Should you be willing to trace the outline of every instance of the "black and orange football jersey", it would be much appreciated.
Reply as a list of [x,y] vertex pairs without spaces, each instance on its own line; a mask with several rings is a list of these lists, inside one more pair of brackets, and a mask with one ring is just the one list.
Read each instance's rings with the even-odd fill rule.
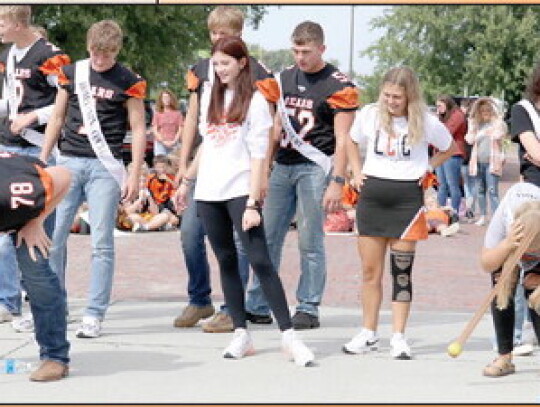
[[[272,73],[257,60],[250,56],[250,65],[251,73],[254,83],[259,91],[261,92],[267,101],[274,103],[277,101],[279,94],[279,89]],[[186,77],[187,87],[190,92],[197,92],[200,99],[202,89],[202,85],[209,80],[209,70],[211,59],[208,58],[199,60],[196,64],[189,69]]]
[[[44,39],[38,39],[29,49],[20,61],[14,60],[15,78],[19,104],[16,112],[25,113],[54,104],[57,88],[52,84],[48,83],[47,79],[48,75],[57,75],[60,67],[70,63],[69,57],[61,50]],[[26,140],[10,132],[10,122],[7,117],[0,121],[0,144],[27,147],[32,145]],[[7,63],[10,47],[5,47],[0,56],[0,75],[5,79]],[[43,133],[46,126],[35,123],[29,127]]]
[[[104,72],[97,72],[90,68],[90,83],[93,95],[96,102],[96,109],[102,132],[106,139],[112,154],[117,158],[121,158],[121,149],[122,143],[128,129],[128,112],[125,104],[129,98],[144,99],[146,94],[146,81],[121,64],[117,62],[112,68]],[[59,79],[60,86],[68,92],[68,103],[66,115],[66,121],[60,139],[59,148],[63,155],[82,157],[96,157],[89,140],[84,125],[77,95],[75,91],[75,64],[66,66],[62,69]]]
[[44,169],[44,164],[36,158],[31,156],[22,156],[4,152],[0,152],[0,194],[0,232],[17,231],[30,220],[39,216],[45,208],[46,202],[50,200],[52,195],[52,179]]
[[[296,65],[286,69],[280,74],[284,100],[292,126],[303,140],[327,155],[333,155],[335,150],[334,117],[337,112],[352,112],[358,108],[358,90],[346,75],[330,64],[326,64],[323,69],[315,73],[306,73],[299,69]],[[293,164],[309,162],[307,158],[290,146],[279,148],[275,161],[281,164]]]

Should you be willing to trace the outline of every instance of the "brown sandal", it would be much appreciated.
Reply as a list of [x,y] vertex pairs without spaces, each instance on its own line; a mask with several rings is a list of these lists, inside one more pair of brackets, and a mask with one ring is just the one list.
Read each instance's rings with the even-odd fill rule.
[[515,373],[515,365],[511,361],[511,360],[503,357],[499,357],[491,362],[490,364],[485,367],[483,371],[483,375],[489,377],[500,377]]

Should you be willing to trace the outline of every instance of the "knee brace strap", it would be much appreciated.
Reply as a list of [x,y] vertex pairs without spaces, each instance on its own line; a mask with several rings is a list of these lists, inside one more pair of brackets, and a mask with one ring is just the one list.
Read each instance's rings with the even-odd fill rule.
[[411,272],[415,254],[415,252],[406,252],[391,250],[390,253],[390,265],[393,284],[392,301],[399,302],[412,302],[412,289]]

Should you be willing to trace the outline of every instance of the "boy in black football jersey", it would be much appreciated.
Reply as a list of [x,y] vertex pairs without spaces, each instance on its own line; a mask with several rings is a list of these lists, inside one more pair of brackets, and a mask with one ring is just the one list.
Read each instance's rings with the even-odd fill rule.
[[51,242],[50,238],[53,218],[47,217],[69,189],[70,175],[66,169],[59,167],[44,168],[44,164],[32,156],[20,156],[5,152],[0,152],[0,228],[0,232],[16,243],[16,256],[25,286],[30,298],[30,304],[35,323],[36,339],[40,347],[40,357],[42,362],[39,368],[31,374],[30,379],[34,381],[49,381],[58,380],[67,375],[69,359],[69,344],[66,338],[66,309],[65,294],[61,287],[57,276],[50,267],[47,257]]
[[[102,322],[109,304],[114,272],[114,241],[113,234],[118,205],[121,198],[131,201],[138,195],[140,170],[142,165],[145,140],[145,126],[143,101],[146,91],[146,81],[116,61],[122,43],[123,33],[117,23],[111,20],[105,20],[91,25],[87,35],[87,47],[90,57],[62,69],[59,79],[60,86],[51,118],[46,130],[46,139],[41,157],[45,161],[58,140],[61,153],[57,162],[73,171],[73,179],[69,192],[58,207],[51,256],[51,265],[65,287],[66,246],[73,220],[81,203],[86,200],[89,208],[92,245],[91,276],[88,305],[81,325],[76,332],[77,337],[92,338],[100,336]],[[133,137],[133,169],[126,178],[121,156],[121,146],[129,124]]]
[[[345,144],[358,104],[358,93],[353,83],[333,66],[322,59],[325,49],[323,28],[317,23],[307,21],[298,25],[294,30],[291,38],[295,65],[284,70],[280,76],[282,102],[278,103],[278,111],[274,128],[276,140],[269,153],[275,160],[269,181],[268,190],[263,209],[264,226],[270,253],[275,269],[279,270],[281,253],[286,233],[296,213],[299,236],[299,246],[301,258],[301,274],[296,294],[298,302],[296,313],[293,317],[294,329],[307,329],[319,327],[318,307],[321,301],[325,285],[326,273],[323,224],[326,210],[333,211],[340,207],[346,164]],[[269,310],[258,282],[255,278],[248,294],[246,307],[249,312],[259,315],[269,314]],[[333,167],[330,159],[333,155]]]
[[[36,34],[34,28],[30,26],[31,10],[30,6],[0,6],[0,39],[3,44],[14,43],[0,52],[0,73],[3,84],[2,98],[0,100],[0,151],[6,151],[38,157],[45,127],[52,110],[56,93],[57,74],[60,66],[69,63],[69,57],[61,50]],[[20,284],[15,257],[15,250],[10,239],[5,236],[0,236],[0,261],[5,272],[0,276],[0,323],[11,320],[13,314],[20,314],[21,310]],[[28,329],[32,329],[32,315],[25,315]]]
[[[174,321],[174,327],[192,327],[201,319],[211,316],[215,312],[211,300],[210,274],[204,240],[205,234],[201,222],[196,213],[196,205],[190,202],[186,211],[182,214],[181,233],[182,250],[189,276],[188,288],[189,304]],[[179,172],[176,177],[178,182],[185,172],[198,133],[197,128],[199,120],[199,99],[204,87],[210,86],[214,79],[214,71],[209,58],[199,60],[187,73],[187,86],[190,93],[189,104],[183,131]],[[239,8],[231,6],[218,6],[208,15],[208,27],[212,45],[221,38],[227,36],[236,36],[241,37],[244,20],[243,12]],[[275,103],[279,92],[273,75],[258,61],[251,57],[252,74],[253,82],[270,103]],[[203,323],[203,331],[212,333],[227,332],[233,331],[233,322],[224,304],[218,313],[210,320]],[[246,285],[249,275],[249,263],[238,239],[234,239],[238,247],[240,275]],[[260,323],[271,323],[272,319],[266,315],[261,318],[248,314],[248,318],[251,322]],[[195,186],[193,182],[192,192]]]

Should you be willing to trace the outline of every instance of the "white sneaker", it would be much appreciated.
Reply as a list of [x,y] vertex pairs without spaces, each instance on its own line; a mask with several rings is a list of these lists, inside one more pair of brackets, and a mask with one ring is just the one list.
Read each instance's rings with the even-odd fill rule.
[[255,352],[254,349],[252,340],[247,330],[243,328],[237,328],[234,332],[233,339],[223,352],[223,357],[231,359],[239,359],[245,356],[251,355]]
[[481,216],[475,223],[475,225],[480,226],[484,226],[486,222],[485,216]]
[[441,236],[447,237],[452,235],[458,232],[460,228],[460,226],[458,222],[455,222],[444,229],[440,232]]
[[391,354],[394,359],[407,360],[411,359],[411,350],[403,334],[401,333],[394,333],[390,342],[391,348]]
[[514,348],[512,352],[512,355],[517,356],[529,356],[533,354],[534,348],[532,344],[528,343],[522,343],[524,344],[514,346]]
[[14,319],[11,324],[12,328],[17,332],[24,333],[29,333],[34,331],[34,323],[33,316],[31,313],[27,313],[25,314],[19,318]]
[[0,304],[0,323],[9,322],[13,320],[13,316],[9,310],[4,306]]
[[378,342],[379,340],[375,332],[363,328],[360,333],[353,337],[352,340],[347,343],[342,347],[342,352],[350,354],[361,354],[366,353],[370,351],[378,351]]
[[101,321],[95,317],[91,316],[84,316],[81,324],[76,331],[76,337],[81,338],[98,338],[101,334]]
[[293,329],[290,329],[283,332],[282,341],[282,349],[295,364],[299,366],[304,367],[312,366],[315,358],[313,353],[302,341],[297,335]]
[[534,330],[531,322],[530,321],[526,321],[523,326],[523,334],[522,332],[523,339],[523,343],[526,343],[531,344],[534,346],[538,345],[538,341]]

